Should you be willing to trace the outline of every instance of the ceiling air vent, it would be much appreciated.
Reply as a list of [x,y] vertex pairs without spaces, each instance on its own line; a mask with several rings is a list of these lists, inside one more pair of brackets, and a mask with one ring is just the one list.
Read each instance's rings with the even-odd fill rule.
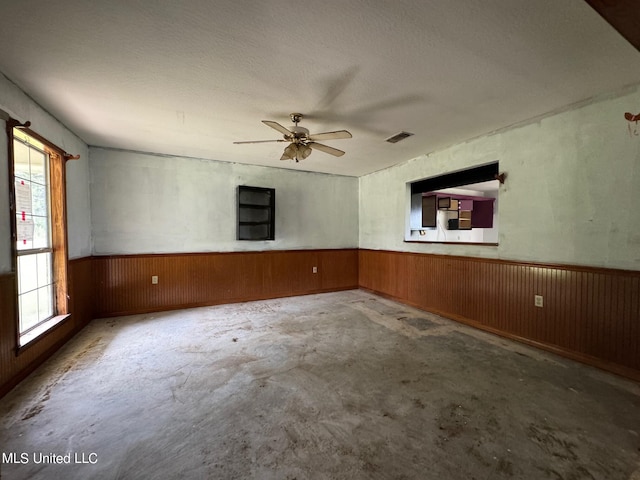
[[391,143],[397,143],[402,140],[406,139],[406,138],[411,136],[415,134],[412,133],[404,131],[401,132],[396,134],[386,139],[385,141]]

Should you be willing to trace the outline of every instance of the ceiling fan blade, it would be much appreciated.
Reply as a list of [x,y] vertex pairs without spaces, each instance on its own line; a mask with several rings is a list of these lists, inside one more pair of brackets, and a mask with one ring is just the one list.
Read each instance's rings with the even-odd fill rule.
[[352,138],[352,134],[345,130],[340,130],[338,131],[327,132],[314,134],[309,136],[309,139],[313,141],[318,140],[342,139]]
[[240,141],[232,142],[235,144],[246,144],[259,143],[278,142],[284,142],[287,140],[281,139],[277,139],[273,140],[269,140],[249,141]]
[[262,123],[276,130],[285,135],[291,135],[292,132],[283,126],[278,123],[274,121],[266,120],[262,120]]
[[345,154],[345,152],[341,150],[321,144],[313,142],[311,142],[306,145],[314,149],[316,149],[329,154],[339,157]]

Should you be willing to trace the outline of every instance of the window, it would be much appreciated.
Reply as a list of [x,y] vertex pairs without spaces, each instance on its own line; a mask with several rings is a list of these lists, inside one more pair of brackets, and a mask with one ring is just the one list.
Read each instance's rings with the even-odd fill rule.
[[16,274],[18,325],[18,346],[22,347],[62,321],[68,316],[67,287],[67,256],[65,210],[64,153],[26,128],[17,127],[17,122],[10,120],[8,124],[10,148],[10,176],[13,180],[11,210],[12,208],[13,263]]
[[498,175],[498,162],[421,180],[406,185],[410,199],[408,208],[409,212],[405,241],[445,243],[472,243],[498,245],[498,198],[499,186],[504,177]]

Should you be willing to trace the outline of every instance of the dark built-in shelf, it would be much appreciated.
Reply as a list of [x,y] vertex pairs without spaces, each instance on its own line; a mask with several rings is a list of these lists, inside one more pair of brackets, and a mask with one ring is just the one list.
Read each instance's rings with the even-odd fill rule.
[[252,204],[240,203],[239,206],[241,208],[258,209],[263,210],[267,210],[271,208],[271,206],[269,205],[256,205]]
[[271,188],[244,186],[238,186],[237,195],[238,204],[237,215],[237,240],[275,240],[275,189]]

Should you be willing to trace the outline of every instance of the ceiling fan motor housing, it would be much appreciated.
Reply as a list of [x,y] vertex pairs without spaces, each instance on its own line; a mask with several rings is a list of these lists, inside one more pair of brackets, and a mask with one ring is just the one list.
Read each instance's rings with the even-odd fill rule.
[[[309,130],[303,127],[300,127],[296,125],[289,127],[289,129],[293,135],[290,135],[291,141],[304,141],[308,140],[309,134]],[[285,134],[285,138],[287,137]]]

